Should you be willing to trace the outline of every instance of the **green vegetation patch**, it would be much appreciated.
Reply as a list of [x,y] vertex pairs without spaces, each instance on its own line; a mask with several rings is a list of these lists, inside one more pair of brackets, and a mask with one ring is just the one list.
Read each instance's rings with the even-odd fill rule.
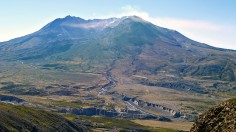
[[83,129],[66,119],[59,115],[50,112],[44,111],[22,106],[9,105],[0,103],[0,130],[5,131],[46,131],[44,130],[51,131],[78,131],[83,131]]
[[[86,124],[90,123],[93,128],[93,129],[100,128],[104,128],[109,130],[114,129],[121,131],[142,131],[164,132],[178,132],[178,130],[169,129],[165,128],[156,128],[145,126],[140,125],[129,120],[124,119],[120,119],[107,117],[89,116],[78,116],[80,117],[78,118],[83,120],[83,122],[88,122],[84,124]],[[70,116],[66,115],[66,117],[71,118],[73,118],[73,116]]]

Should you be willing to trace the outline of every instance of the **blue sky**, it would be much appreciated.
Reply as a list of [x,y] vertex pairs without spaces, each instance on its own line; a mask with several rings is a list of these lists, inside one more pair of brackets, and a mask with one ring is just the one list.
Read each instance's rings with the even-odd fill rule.
[[148,2],[143,0],[82,0],[28,0],[7,0],[0,2],[0,41],[4,41],[21,36],[34,32],[56,18],[68,15],[76,16],[87,19],[98,18],[118,17],[130,15],[137,15],[159,26],[177,30],[188,37],[195,40],[219,47],[236,49],[236,0],[149,0]]

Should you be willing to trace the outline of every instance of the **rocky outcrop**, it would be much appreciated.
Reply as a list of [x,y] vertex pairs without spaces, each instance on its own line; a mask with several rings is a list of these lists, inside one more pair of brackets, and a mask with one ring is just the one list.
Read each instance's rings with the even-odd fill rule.
[[150,115],[146,114],[143,114],[138,111],[126,111],[122,110],[121,112],[111,111],[106,110],[97,108],[79,108],[81,109],[73,108],[69,108],[65,109],[62,109],[57,112],[64,113],[68,113],[78,115],[95,116],[95,115],[111,117],[130,118],[128,119],[157,119],[157,117],[155,116]]
[[177,118],[183,115],[182,113],[174,110],[165,106],[158,104],[147,102],[134,97],[135,98],[128,97],[124,95],[123,94],[123,99],[124,101],[128,101],[132,103],[138,107],[144,108],[148,108],[150,109],[159,111],[162,110],[169,113],[174,117]]
[[24,100],[13,96],[4,95],[0,95],[0,101],[4,101],[13,102],[19,103],[24,102]]
[[79,115],[93,116],[96,115],[102,115],[110,117],[114,117],[119,115],[119,113],[111,111],[101,110],[103,109],[91,108],[82,108],[80,109],[74,108],[70,109],[63,109],[58,112],[67,113],[69,113]]
[[193,126],[190,131],[193,132],[211,132],[209,131],[216,132],[235,132],[236,130],[236,98],[224,102],[217,106],[212,108],[201,115],[199,117],[195,122]]
[[122,98],[122,100],[123,100],[130,103],[131,104],[137,107],[137,108],[148,109],[154,111],[161,112],[159,111],[164,112],[165,112],[169,114],[173,118],[183,118],[190,121],[194,121],[197,117],[196,115],[186,114],[185,114],[181,112],[165,106],[163,105],[149,102],[139,99],[136,97],[130,97],[123,94],[118,94],[120,93],[113,92],[112,94],[115,96]]

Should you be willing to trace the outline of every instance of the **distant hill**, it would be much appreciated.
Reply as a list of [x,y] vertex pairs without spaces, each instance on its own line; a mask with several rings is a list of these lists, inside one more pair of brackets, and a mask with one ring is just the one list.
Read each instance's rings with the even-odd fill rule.
[[217,106],[212,108],[201,115],[200,116],[194,124],[194,125],[190,131],[193,132],[211,132],[209,131],[216,132],[235,132],[236,130],[236,98],[229,100],[224,102]]
[[66,119],[63,117],[53,113],[44,111],[22,106],[17,106],[0,103],[0,131],[84,131],[83,126],[79,126]]

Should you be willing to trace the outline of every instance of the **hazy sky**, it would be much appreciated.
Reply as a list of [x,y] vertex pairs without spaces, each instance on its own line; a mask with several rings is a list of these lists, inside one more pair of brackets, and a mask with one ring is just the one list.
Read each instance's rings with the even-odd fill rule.
[[226,48],[236,49],[236,0],[82,0],[16,0],[2,0],[0,3],[0,42],[28,34],[38,30],[45,25],[56,18],[70,15],[80,17],[86,19],[99,18],[118,17],[130,15],[137,15],[159,26],[177,30],[191,39],[206,43],[214,46]]

